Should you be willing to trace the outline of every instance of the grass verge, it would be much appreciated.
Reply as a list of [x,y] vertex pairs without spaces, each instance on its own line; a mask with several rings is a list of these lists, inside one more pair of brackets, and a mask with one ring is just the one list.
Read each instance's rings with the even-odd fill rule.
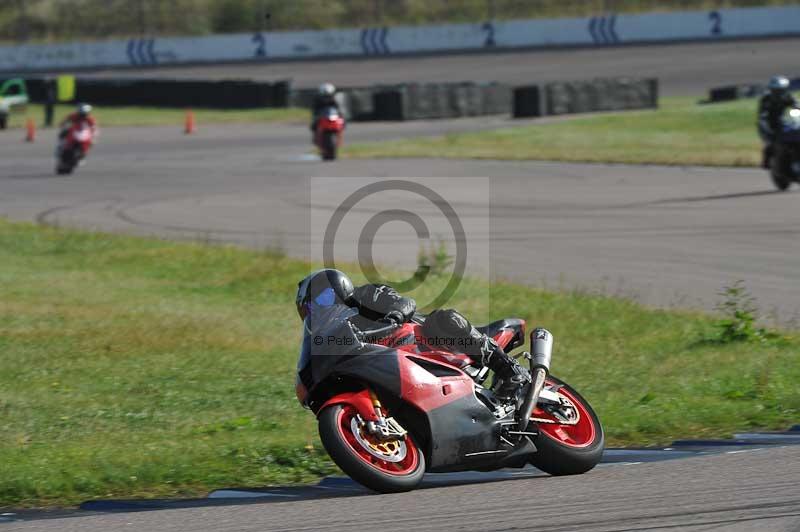
[[422,157],[524,160],[542,160],[607,163],[732,166],[757,166],[760,162],[760,142],[755,130],[756,100],[741,100],[729,103],[701,105],[687,98],[666,98],[658,110],[636,111],[571,118],[560,122],[514,127],[484,132],[453,134],[437,137],[352,145],[344,148],[343,155],[355,158]]
[[[69,505],[91,498],[201,495],[213,488],[310,481],[335,470],[317,443],[314,417],[297,405],[292,387],[301,329],[292,304],[296,282],[312,265],[278,254],[0,222],[0,507]],[[782,427],[796,420],[800,411],[798,350],[800,339],[788,337],[767,341],[715,342],[715,320],[700,314],[645,309],[630,301],[582,293],[553,293],[510,284],[491,285],[491,307],[486,311],[468,294],[487,288],[484,281],[467,280],[451,304],[479,322],[511,314],[551,328],[556,338],[554,372],[576,386],[597,409],[612,445],[664,443],[676,438],[724,436],[741,429]],[[445,279],[423,284],[423,292],[438,290]]]
[[[130,107],[111,107],[95,106],[94,114],[101,128],[108,126],[163,126],[172,125],[182,128],[187,110],[178,108]],[[300,123],[309,121],[309,113],[308,109],[292,108],[263,108],[259,109],[230,110],[224,109],[194,109],[193,112],[198,125],[209,124],[280,122]],[[28,117],[33,118],[39,127],[44,121],[43,105],[33,104],[27,106],[26,111],[11,112],[8,127],[23,128]],[[73,105],[57,105],[55,115],[56,125],[75,109]]]

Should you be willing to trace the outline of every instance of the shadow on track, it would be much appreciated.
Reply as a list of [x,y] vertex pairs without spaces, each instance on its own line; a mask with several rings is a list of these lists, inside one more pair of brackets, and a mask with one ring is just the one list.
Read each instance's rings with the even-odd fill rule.
[[647,205],[673,204],[722,200],[744,198],[751,197],[770,196],[792,194],[796,193],[794,191],[788,192],[783,192],[776,190],[768,190],[764,191],[759,191],[702,196],[678,198],[673,198],[648,202]]

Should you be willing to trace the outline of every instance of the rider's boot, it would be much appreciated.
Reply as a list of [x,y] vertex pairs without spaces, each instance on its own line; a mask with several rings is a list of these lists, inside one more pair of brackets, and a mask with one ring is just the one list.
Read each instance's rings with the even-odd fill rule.
[[490,337],[482,335],[481,348],[482,360],[483,364],[493,370],[501,382],[496,394],[500,399],[509,401],[518,399],[527,384],[531,382],[530,372],[511,357]]
[[433,311],[426,319],[423,325],[423,332],[427,338],[457,338],[464,341],[464,351],[483,366],[489,367],[502,382],[497,393],[498,397],[504,400],[510,400],[518,397],[520,392],[531,380],[529,372],[508,355],[504,351],[493,339],[477,330],[464,316],[452,309]]

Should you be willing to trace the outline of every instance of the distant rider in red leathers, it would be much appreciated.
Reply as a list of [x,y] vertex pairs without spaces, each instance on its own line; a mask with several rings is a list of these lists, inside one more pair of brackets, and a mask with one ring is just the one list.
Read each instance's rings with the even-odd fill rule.
[[318,121],[322,112],[327,108],[334,107],[341,115],[341,108],[335,97],[336,93],[336,89],[334,85],[330,83],[323,83],[319,88],[312,102],[312,119],[310,128],[312,132],[312,139],[315,138]]
[[97,123],[93,116],[91,116],[92,106],[86,103],[82,103],[77,106],[76,111],[65,118],[61,123],[60,127],[62,128],[61,137],[63,138],[66,134],[68,130],[72,125],[76,125],[80,126],[82,123],[86,123],[92,131],[93,139],[97,132]]

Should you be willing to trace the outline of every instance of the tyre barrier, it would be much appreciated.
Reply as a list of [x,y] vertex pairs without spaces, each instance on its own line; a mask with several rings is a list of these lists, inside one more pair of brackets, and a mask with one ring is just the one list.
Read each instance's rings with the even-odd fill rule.
[[356,88],[354,89],[349,89],[345,92],[344,103],[345,101],[346,116],[350,119],[356,121],[362,121],[373,120],[375,113],[375,104],[373,94],[373,90],[369,88]]
[[373,93],[373,118],[379,120],[417,120],[451,118],[511,113],[511,88],[505,85],[493,83],[481,84],[462,82],[463,83],[419,84],[410,84],[379,88]]
[[[280,81],[268,83],[245,80],[226,80],[220,81],[122,78],[116,79],[76,78],[76,100],[91,102],[98,105],[121,106],[129,105],[167,107],[232,108],[289,107],[290,81]],[[46,100],[46,77],[28,77],[25,81],[30,100],[38,104]]]
[[[516,117],[526,117],[648,108],[656,107],[658,99],[658,81],[654,79],[609,78],[592,80],[550,83],[512,88],[504,84],[463,82],[455,83],[413,83],[397,85],[349,88],[343,89],[337,96],[346,118],[353,121],[384,120],[392,121],[438,119],[504,114]],[[76,99],[100,105],[131,105],[168,107],[217,108],[310,107],[317,90],[311,89],[292,90],[289,81],[261,82],[246,80],[207,81],[201,80],[77,78],[76,83]],[[45,95],[45,78],[28,78],[26,82],[32,102],[43,102]]]
[[513,93],[513,101],[512,116],[515,118],[522,118],[539,117],[543,115],[543,108],[541,100],[541,91],[538,85],[515,87]]
[[653,108],[657,107],[658,97],[658,81],[654,79],[605,78],[588,81],[558,82],[545,84],[544,89],[546,104],[545,108],[548,115],[559,115],[566,114]]
[[709,102],[719,102],[735,100],[739,98],[739,86],[724,86],[710,89],[709,92]]
[[736,85],[716,87],[709,90],[709,99],[704,103],[713,103],[726,102],[744,98],[752,98],[762,95],[766,89],[765,85],[757,84],[748,84],[744,85]]
[[[765,84],[745,84],[743,85],[734,85],[714,87],[710,89],[708,99],[704,103],[714,103],[730,101],[745,98],[753,98],[761,96],[766,90]],[[790,85],[789,90],[796,91],[800,90],[800,78],[794,78],[790,80]]]
[[288,81],[269,83],[246,80],[207,81],[203,80],[132,79],[78,79],[76,89],[76,99],[83,101],[89,101],[101,105],[131,105],[173,107],[236,108],[242,109],[264,107],[288,107],[290,86]]
[[586,81],[551,83],[513,88],[499,84],[480,85],[469,83],[443,84],[412,84],[376,90],[373,97],[374,111],[373,118],[379,120],[408,120],[450,118],[499,114],[510,114],[515,117],[536,117],[548,115],[655,108],[658,104],[658,79],[609,78]]

